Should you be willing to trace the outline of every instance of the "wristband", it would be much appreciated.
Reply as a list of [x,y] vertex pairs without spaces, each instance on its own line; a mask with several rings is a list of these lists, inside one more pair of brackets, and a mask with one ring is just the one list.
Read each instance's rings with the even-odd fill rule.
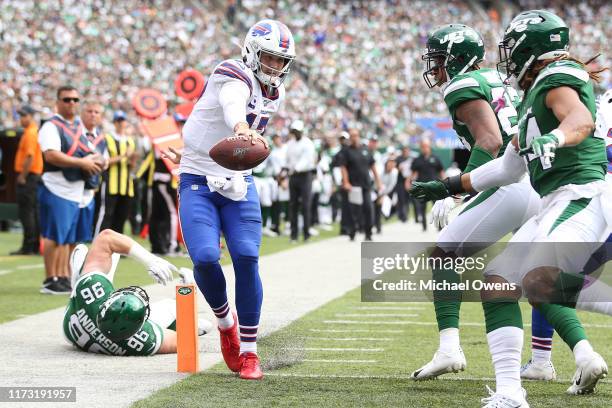
[[549,133],[553,135],[557,138],[558,142],[558,147],[564,147],[566,138],[564,132],[557,128],[556,128]]
[[152,254],[139,244],[135,242],[130,249],[128,255],[138,261],[144,265],[148,267],[150,263],[153,256]]
[[450,196],[453,196],[462,193],[466,192],[465,191],[462,186],[461,177],[463,173],[461,173],[461,174],[444,179],[443,182]]

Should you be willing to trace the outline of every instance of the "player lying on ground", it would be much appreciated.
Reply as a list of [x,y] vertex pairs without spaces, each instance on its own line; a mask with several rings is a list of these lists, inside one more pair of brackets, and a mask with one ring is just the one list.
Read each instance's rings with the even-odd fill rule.
[[[81,350],[96,353],[120,356],[147,356],[157,354],[176,353],[176,334],[175,330],[176,310],[175,301],[169,298],[149,305],[149,297],[145,290],[137,286],[132,286],[115,290],[112,283],[120,254],[127,255],[140,262],[157,283],[165,285],[172,280],[172,272],[178,272],[183,283],[194,283],[192,272],[184,267],[179,272],[176,267],[165,260],[152,254],[129,237],[107,229],[101,232],[92,243],[90,250],[82,244],[75,248],[69,261],[72,270],[73,290],[65,314],[63,325],[64,335],[69,342]],[[199,336],[209,332],[212,325],[204,319],[199,319]]]
[[[479,191],[516,182],[528,171],[533,188],[543,197],[541,210],[517,231],[504,252],[488,265],[485,273],[501,282],[510,282],[520,286],[526,296],[542,313],[573,351],[577,369],[568,394],[592,393],[598,381],[607,375],[608,369],[602,357],[594,351],[572,305],[594,285],[582,291],[584,277],[578,274],[590,256],[609,235],[612,225],[609,203],[612,199],[609,186],[604,180],[606,161],[604,141],[594,136],[595,101],[591,79],[598,80],[598,73],[586,71],[585,65],[569,57],[569,29],[563,20],[548,11],[535,10],[519,14],[509,25],[500,44],[500,64],[525,92],[519,111],[519,132],[502,156],[468,173],[440,181],[416,183],[410,192],[418,198],[439,199],[470,191]],[[506,334],[495,346],[504,350],[494,361],[497,391],[483,401],[487,407],[528,407],[520,378],[520,359],[523,341],[523,329],[507,327]],[[577,252],[566,253],[567,245],[561,249],[562,242],[572,242]],[[526,250],[525,243],[541,243]],[[542,250],[543,243],[550,246]]]

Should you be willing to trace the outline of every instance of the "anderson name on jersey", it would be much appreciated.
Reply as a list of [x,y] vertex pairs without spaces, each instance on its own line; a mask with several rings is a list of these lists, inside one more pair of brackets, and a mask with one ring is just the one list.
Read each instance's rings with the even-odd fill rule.
[[[277,112],[284,98],[285,93],[284,84],[269,91],[267,87],[263,87],[253,74],[252,70],[246,67],[242,61],[236,60],[225,60],[215,67],[213,73],[208,79],[202,95],[196,104],[183,129],[184,147],[183,155],[180,166],[180,173],[226,177],[232,177],[236,172],[222,167],[213,161],[209,155],[209,149],[219,141],[233,134],[234,130],[227,124],[219,98],[220,90],[227,84],[241,87],[245,92],[248,87],[248,97],[245,102],[246,110],[246,117],[242,120],[248,123],[251,129],[263,133],[268,122],[273,114]],[[250,170],[242,173],[250,174]]]
[[148,319],[137,333],[126,339],[115,342],[105,336],[97,327],[96,319],[98,312],[104,303],[114,291],[112,283],[104,273],[92,272],[81,277],[76,283],[65,312],[63,327],[64,334],[67,340],[81,350],[89,352],[120,356],[143,356],[154,355],[160,348],[163,338],[163,330],[158,324]]

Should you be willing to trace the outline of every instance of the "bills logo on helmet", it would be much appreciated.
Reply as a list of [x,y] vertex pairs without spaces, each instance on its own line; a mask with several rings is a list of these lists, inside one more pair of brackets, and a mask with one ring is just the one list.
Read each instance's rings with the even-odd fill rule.
[[279,22],[277,22],[279,29],[280,36],[279,41],[279,46],[286,51],[289,47],[291,42],[291,35],[289,30],[287,26]]
[[266,23],[258,23],[252,28],[251,35],[254,36],[265,36],[271,33],[272,32],[272,28],[270,24]]

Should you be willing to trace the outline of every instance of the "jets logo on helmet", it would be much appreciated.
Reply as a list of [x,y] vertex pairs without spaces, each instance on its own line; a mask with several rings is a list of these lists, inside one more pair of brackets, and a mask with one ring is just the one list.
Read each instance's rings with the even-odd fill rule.
[[525,18],[518,20],[513,20],[510,24],[505,33],[507,34],[512,31],[519,32],[524,32],[527,28],[528,24],[538,24],[544,21],[542,17],[539,16],[534,18]]
[[520,14],[513,19],[505,32],[503,40],[499,44],[499,61],[497,65],[498,70],[507,74],[506,81],[515,76],[519,86],[525,74],[533,65],[535,61],[553,59],[568,55],[569,41],[569,28],[561,18],[552,13],[542,10],[531,10]]
[[[289,72],[296,55],[295,50],[295,44],[291,32],[287,26],[280,22],[275,20],[263,20],[258,22],[250,28],[244,41],[242,52],[243,60],[247,67],[252,70],[254,74],[262,84],[272,87],[279,87],[286,78]],[[261,57],[265,54],[283,59],[283,63],[282,68],[278,69],[268,66],[264,66],[261,61]]]
[[472,28],[462,24],[450,24],[438,28],[428,37],[427,44],[427,48],[422,58],[427,64],[426,69],[423,73],[423,77],[429,88],[443,85],[455,77],[464,73],[469,69],[483,61],[485,54],[484,43],[480,34]]

